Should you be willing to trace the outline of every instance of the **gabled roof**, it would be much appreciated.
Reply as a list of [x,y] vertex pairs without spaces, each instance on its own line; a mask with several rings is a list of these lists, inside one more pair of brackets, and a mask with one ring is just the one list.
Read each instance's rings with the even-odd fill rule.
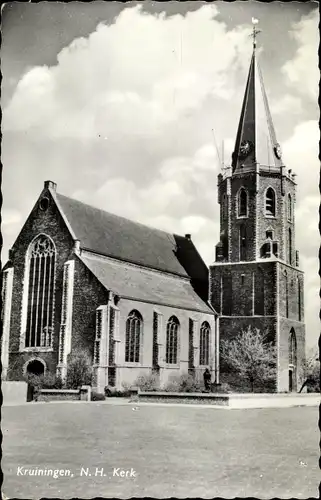
[[171,273],[204,281],[208,281],[208,269],[190,239],[147,226],[107,212],[62,195],[58,193],[52,193],[56,199],[59,207],[75,238],[79,239],[81,248],[110,257]]
[[258,163],[263,166],[276,167],[281,167],[282,163],[279,148],[266,94],[262,75],[256,55],[255,47],[254,46],[245,92],[232,160],[232,171],[234,172],[245,167],[254,166]]
[[94,255],[89,252],[82,252],[79,258],[107,290],[110,290],[121,297],[139,301],[192,310],[211,314],[215,314],[207,303],[203,301],[194,289],[189,279],[138,267],[138,266],[118,261],[112,258]]

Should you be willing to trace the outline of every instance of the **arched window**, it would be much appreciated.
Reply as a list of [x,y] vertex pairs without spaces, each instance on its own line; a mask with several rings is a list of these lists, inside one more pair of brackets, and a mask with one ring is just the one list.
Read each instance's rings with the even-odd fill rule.
[[292,328],[290,332],[289,341],[289,364],[292,365],[296,366],[297,360],[297,345],[295,332],[293,328]]
[[291,266],[292,264],[292,231],[290,227],[288,230],[288,261]]
[[241,217],[245,217],[247,216],[248,206],[247,197],[247,193],[245,189],[243,188],[241,188],[239,192],[238,199],[238,216]]
[[276,212],[275,211],[275,194],[274,190],[270,187],[269,187],[266,192],[265,203],[265,214],[268,216],[272,216],[274,217]]
[[240,261],[245,261],[246,259],[247,240],[246,239],[246,228],[245,224],[241,224],[239,230],[239,249]]
[[208,365],[209,363],[209,348],[210,330],[210,326],[207,322],[203,322],[200,329],[200,365]]
[[292,209],[292,199],[291,194],[288,194],[287,205],[287,217],[289,221],[292,221],[293,212]]
[[29,249],[27,267],[28,265],[28,276],[27,280],[28,284],[27,315],[25,341],[25,347],[51,347],[52,343],[54,286],[56,253],[54,244],[50,238],[44,235],[39,235],[32,243]]
[[138,311],[134,310],[129,314],[126,323],[126,334],[125,357],[125,362],[134,362],[138,363],[140,360],[140,348],[142,333],[143,321],[142,317]]
[[167,325],[166,346],[166,364],[177,364],[178,360],[177,358],[178,352],[178,339],[179,323],[178,319],[173,315],[168,321]]

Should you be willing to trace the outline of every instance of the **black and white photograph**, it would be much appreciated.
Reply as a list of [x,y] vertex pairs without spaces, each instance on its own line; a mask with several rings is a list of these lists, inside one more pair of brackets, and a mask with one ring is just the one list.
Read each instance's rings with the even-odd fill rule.
[[266,2],[248,1],[8,2],[2,6],[1,89],[2,130],[1,284],[2,500],[93,498],[319,498],[319,453],[320,357],[319,192],[319,2]]

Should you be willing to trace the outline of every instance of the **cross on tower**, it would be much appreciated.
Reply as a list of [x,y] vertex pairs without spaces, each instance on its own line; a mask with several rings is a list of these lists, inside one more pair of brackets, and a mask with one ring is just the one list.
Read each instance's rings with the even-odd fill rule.
[[256,41],[257,33],[258,35],[261,31],[256,28],[256,24],[258,24],[259,20],[252,17],[252,21],[253,29],[252,34],[250,35],[253,39],[253,48],[255,51],[256,47]]

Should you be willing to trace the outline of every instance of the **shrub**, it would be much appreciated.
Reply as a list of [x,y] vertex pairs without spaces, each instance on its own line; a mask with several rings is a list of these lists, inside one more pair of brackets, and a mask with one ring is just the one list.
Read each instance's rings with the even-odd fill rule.
[[127,398],[131,396],[131,392],[130,389],[117,390],[115,387],[106,386],[104,390],[105,394],[105,397],[127,397]]
[[66,387],[72,389],[76,389],[84,385],[91,385],[92,379],[92,370],[91,363],[89,358],[86,354],[81,351],[72,351],[68,357],[68,364],[66,382]]
[[42,388],[55,389],[61,389],[63,386],[63,382],[61,378],[61,377],[51,373],[47,373],[41,377],[42,381]]
[[91,401],[100,401],[105,400],[105,396],[104,394],[93,391],[91,393]]
[[39,393],[41,389],[58,389],[62,388],[63,384],[62,379],[54,374],[49,372],[43,375],[27,374],[25,377],[26,382],[33,388],[33,395],[36,399]]
[[201,383],[188,374],[183,374],[179,375],[174,375],[169,377],[169,382],[164,386],[164,391],[169,392],[201,392]]
[[157,391],[159,388],[159,381],[158,376],[152,373],[150,374],[143,374],[137,377],[137,378],[133,385],[134,387],[138,387],[141,391]]
[[230,385],[227,383],[223,383],[221,384],[217,384],[219,385],[213,384],[211,386],[211,392],[216,393],[222,393],[224,394],[232,392]]

